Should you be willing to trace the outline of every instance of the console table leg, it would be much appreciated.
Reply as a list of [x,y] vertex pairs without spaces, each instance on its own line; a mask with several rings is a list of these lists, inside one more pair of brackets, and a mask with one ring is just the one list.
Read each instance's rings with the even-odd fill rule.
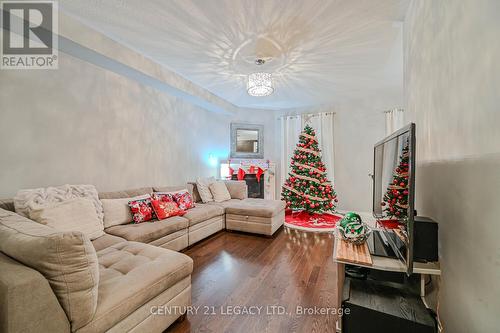
[[[338,312],[341,310],[343,294],[343,290],[345,275],[345,264],[339,263],[337,263],[337,308]],[[342,317],[337,314],[336,323],[336,331],[340,333],[342,330]]]
[[425,295],[425,288],[426,284],[425,280],[426,274],[420,274],[420,296],[423,303],[425,307],[429,309],[429,307],[427,303],[426,304]]

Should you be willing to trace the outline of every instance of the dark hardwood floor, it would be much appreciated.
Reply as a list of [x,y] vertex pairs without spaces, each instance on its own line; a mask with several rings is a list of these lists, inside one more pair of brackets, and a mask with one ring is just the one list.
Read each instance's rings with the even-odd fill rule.
[[[196,313],[188,314],[186,320],[173,324],[166,332],[172,333],[185,332],[317,332],[335,332],[335,315],[307,314],[297,313],[297,306],[333,309],[336,305],[336,265],[332,262],[333,242],[333,235],[302,232],[283,228],[272,238],[223,231],[197,244],[183,252],[194,259],[194,271],[192,277],[192,305],[199,308]],[[241,306],[239,315],[229,313],[238,310],[237,306]],[[255,314],[242,313],[246,310],[251,310]]]

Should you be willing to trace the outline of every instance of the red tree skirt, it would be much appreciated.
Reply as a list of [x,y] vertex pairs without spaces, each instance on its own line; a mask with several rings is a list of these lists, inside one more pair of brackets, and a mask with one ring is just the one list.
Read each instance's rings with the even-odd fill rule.
[[333,231],[337,222],[343,217],[340,215],[327,213],[319,214],[310,214],[304,211],[294,212],[287,210],[285,217],[285,226],[290,228],[308,231],[322,232],[326,232]]
[[378,224],[387,229],[398,229],[400,224],[398,220],[394,219],[384,219],[380,220],[377,220]]

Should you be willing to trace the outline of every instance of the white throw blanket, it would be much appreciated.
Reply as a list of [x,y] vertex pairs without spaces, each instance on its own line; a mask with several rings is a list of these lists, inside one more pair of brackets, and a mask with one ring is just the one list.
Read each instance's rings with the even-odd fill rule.
[[97,189],[92,185],[61,185],[63,186],[33,189],[19,190],[14,198],[14,204],[16,213],[29,218],[29,212],[34,209],[38,209],[49,206],[55,203],[61,202],[76,198],[86,198],[92,201],[96,211],[97,215],[103,224],[103,217],[104,217],[102,204],[99,199]]

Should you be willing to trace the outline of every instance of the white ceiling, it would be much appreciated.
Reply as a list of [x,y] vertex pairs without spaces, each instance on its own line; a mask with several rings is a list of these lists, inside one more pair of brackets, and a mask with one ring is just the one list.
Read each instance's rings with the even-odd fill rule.
[[[96,0],[90,1],[66,0],[60,2],[61,9],[115,40],[130,47],[224,99],[240,107],[275,109],[307,107],[334,103],[338,100],[374,96],[402,90],[402,62],[401,25],[409,0],[162,0]],[[246,75],[256,71],[272,72],[276,93],[266,97],[251,97],[246,92]],[[254,65],[254,61],[258,56],[269,60],[261,66]]]

